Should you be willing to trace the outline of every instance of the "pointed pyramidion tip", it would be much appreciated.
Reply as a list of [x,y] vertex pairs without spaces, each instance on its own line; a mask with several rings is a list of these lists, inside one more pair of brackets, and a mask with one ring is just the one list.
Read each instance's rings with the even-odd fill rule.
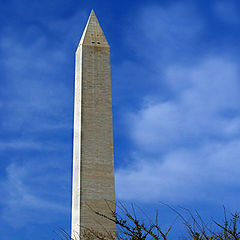
[[86,26],[84,30],[83,34],[80,41],[80,45],[86,45],[96,47],[109,47],[109,45],[105,37],[102,29],[100,25],[93,9],[92,9]]

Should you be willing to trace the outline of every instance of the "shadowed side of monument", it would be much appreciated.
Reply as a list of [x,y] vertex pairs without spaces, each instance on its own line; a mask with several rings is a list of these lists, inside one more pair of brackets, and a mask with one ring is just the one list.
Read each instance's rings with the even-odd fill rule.
[[110,232],[115,236],[116,229],[116,225],[106,219],[96,215],[94,211],[107,215],[111,215],[111,210],[115,211],[114,163],[113,152],[112,113],[111,80],[110,57],[110,48],[94,12],[92,11],[89,18],[76,53],[75,76],[74,124],[73,163],[72,207],[72,238],[76,239],[80,239],[80,233],[85,229],[93,229],[100,232]]

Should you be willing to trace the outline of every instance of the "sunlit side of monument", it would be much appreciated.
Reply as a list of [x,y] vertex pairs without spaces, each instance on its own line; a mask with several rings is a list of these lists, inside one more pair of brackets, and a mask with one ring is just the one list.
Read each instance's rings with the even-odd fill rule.
[[97,19],[94,12],[92,10],[83,34],[76,52],[75,75],[74,125],[73,158],[72,207],[72,223],[71,236],[75,239],[81,239],[81,232],[85,229],[93,229],[96,231],[106,231],[116,233],[116,225],[106,219],[96,215],[93,211],[97,211],[106,215],[112,214],[110,210],[115,210],[114,164],[113,151],[112,116],[111,79],[110,58],[110,48]]

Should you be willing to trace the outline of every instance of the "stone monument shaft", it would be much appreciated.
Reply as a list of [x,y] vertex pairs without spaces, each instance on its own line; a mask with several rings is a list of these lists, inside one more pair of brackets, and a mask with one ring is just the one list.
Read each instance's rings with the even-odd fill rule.
[[116,225],[105,219],[94,214],[93,211],[98,211],[109,216],[110,211],[109,207],[115,210],[114,164],[113,151],[112,114],[111,82],[110,61],[110,48],[97,19],[94,12],[92,10],[83,34],[76,52],[75,73],[75,88],[74,111],[74,129],[73,152],[73,173],[72,196],[72,238],[78,239],[82,230],[89,228],[99,231],[107,231],[116,232]]

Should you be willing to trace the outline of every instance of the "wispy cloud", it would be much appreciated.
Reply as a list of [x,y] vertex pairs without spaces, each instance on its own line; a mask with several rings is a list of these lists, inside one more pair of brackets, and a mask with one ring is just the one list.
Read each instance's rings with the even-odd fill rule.
[[236,125],[239,121],[238,111],[240,98],[238,92],[240,87],[238,80],[238,72],[237,65],[226,60],[215,58],[211,58],[196,66],[179,68],[175,66],[168,68],[165,77],[170,87],[175,94],[172,100],[163,102],[153,102],[148,98],[146,105],[137,113],[132,115],[133,123],[131,127],[132,136],[136,143],[147,151],[163,149],[173,145],[181,146],[196,141],[200,143],[206,139],[217,137],[227,138],[240,134]]
[[8,142],[4,141],[6,142],[0,142],[0,151],[9,150],[39,150],[43,150],[44,147],[42,143],[38,143],[33,141],[14,141]]
[[220,1],[216,1],[214,5],[214,10],[218,18],[224,22],[224,23],[231,24],[239,24],[240,20],[239,13],[240,6],[238,1],[231,0],[227,1],[221,0]]
[[72,123],[74,70],[74,53],[84,24],[83,20],[84,11],[77,11],[73,16],[57,19],[33,18],[36,20],[21,28],[21,33],[7,25],[1,29],[3,36],[0,41],[1,60],[1,74],[0,105],[1,109],[0,128],[1,135],[0,148],[2,167],[0,179],[1,196],[0,203],[1,221],[13,227],[25,227],[29,224],[56,223],[62,218],[66,217],[66,222],[70,222],[67,217],[70,213],[71,182]]
[[[0,182],[2,194],[0,202],[3,206],[1,216],[2,220],[8,222],[13,227],[21,227],[31,223],[50,222],[61,214],[65,214],[69,211],[69,207],[65,205],[63,200],[64,196],[59,195],[57,191],[52,190],[48,192],[47,182],[53,186],[53,182],[57,180],[58,184],[62,185],[62,187],[66,185],[66,179],[64,175],[60,176],[54,173],[54,169],[46,163],[38,163],[38,168],[34,167],[36,160],[31,163],[22,163],[18,164],[14,163],[7,167],[7,175],[6,179]],[[52,172],[48,170],[52,168]],[[48,177],[44,174],[48,173]],[[44,170],[46,173],[43,174]]]
[[143,55],[148,62],[141,61],[138,66],[149,70],[148,78],[140,77],[139,81],[149,85],[155,82],[155,89],[142,95],[142,104],[139,109],[129,113],[125,119],[128,125],[127,132],[132,138],[131,164],[118,170],[116,175],[117,195],[118,199],[123,200],[150,202],[159,200],[177,203],[200,201],[201,202],[226,203],[236,207],[238,194],[238,171],[233,168],[239,167],[240,121],[239,92],[240,88],[239,79],[239,63],[230,58],[224,57],[224,52],[212,55],[210,49],[202,51],[197,45],[205,33],[204,22],[194,7],[182,5],[173,5],[163,8],[155,6],[142,10],[143,14],[137,18],[135,22],[141,22],[140,27],[135,35],[142,33],[140,44],[132,44],[136,52]]
[[170,62],[172,63],[181,60],[188,61],[188,58],[197,50],[193,48],[198,45],[198,40],[201,38],[204,31],[205,23],[198,10],[193,4],[184,2],[176,3],[168,5],[164,7],[159,5],[148,5],[138,10],[136,15],[134,15],[133,23],[135,27],[134,31],[130,31],[126,33],[128,37],[126,37],[127,44],[131,46],[136,55],[142,59],[145,58],[145,65],[153,69],[157,68],[160,69]]
[[238,187],[240,183],[238,178],[239,154],[240,140],[233,140],[226,143],[210,142],[194,150],[184,148],[172,151],[159,158],[144,158],[138,157],[132,169],[124,170],[119,170],[116,177],[117,187],[117,195],[118,199],[124,200],[148,202],[167,201],[176,204],[184,204],[196,202],[202,202],[220,205],[224,204],[234,209],[238,207],[238,202],[239,194]]
[[[180,67],[174,66],[167,68],[165,77],[174,94],[172,99],[164,102],[148,99],[142,109],[130,115],[129,130],[135,144],[135,161],[132,168],[119,170],[117,174],[117,192],[120,199],[138,199],[149,201],[160,199],[176,201],[188,200],[193,201],[196,197],[206,200],[216,200],[220,197],[218,193],[223,186],[232,187],[235,181],[235,186],[239,185],[238,172],[234,170],[234,166],[238,166],[240,135],[239,91],[238,72],[237,65],[224,59],[211,58],[198,65],[190,67]],[[132,191],[127,192],[130,183]],[[149,189],[148,195],[145,190]],[[150,156],[154,153],[154,157]]]
[[[81,33],[79,25],[83,26],[85,22],[78,22],[86,12],[80,11],[74,15],[65,19],[47,21],[43,19],[38,21],[34,24],[29,25],[21,31],[21,36],[10,28],[6,26],[3,30],[4,36],[0,42],[0,48],[2,56],[2,75],[4,91],[1,91],[0,98],[2,109],[6,114],[1,118],[2,124],[5,129],[18,130],[27,124],[30,130],[49,129],[54,128],[58,125],[70,128],[72,127],[67,125],[67,120],[72,117],[71,110],[72,100],[73,76],[70,72],[74,72],[74,50],[77,46],[78,42],[73,42],[73,39],[78,39]],[[72,66],[69,66],[72,71],[65,71],[65,65],[69,64],[68,58],[72,58]],[[49,31],[57,38],[53,45]],[[69,77],[70,81],[66,81]]]

